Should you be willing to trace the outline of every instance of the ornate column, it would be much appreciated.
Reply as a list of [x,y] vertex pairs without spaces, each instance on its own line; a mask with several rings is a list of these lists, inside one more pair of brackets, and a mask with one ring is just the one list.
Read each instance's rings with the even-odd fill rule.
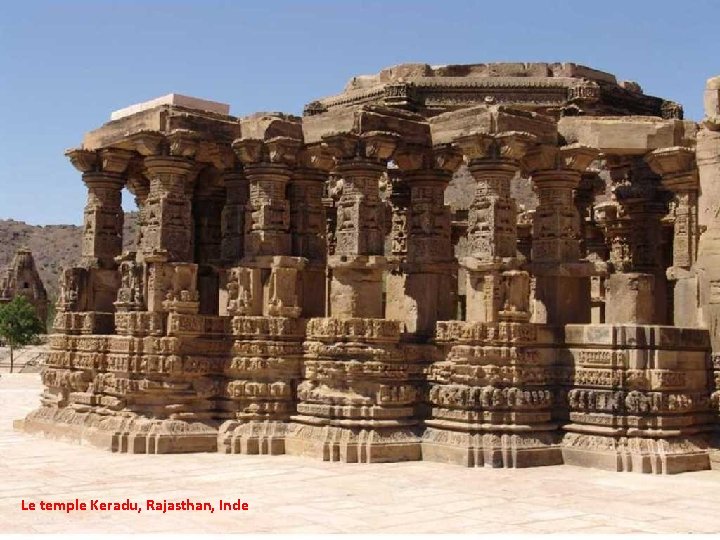
[[517,207],[510,194],[510,183],[521,166],[521,159],[534,148],[536,137],[524,132],[466,135],[455,142],[465,156],[470,171],[476,181],[476,191],[468,216],[468,257],[461,262],[467,269],[467,321],[443,321],[437,323],[436,340],[442,359],[432,365],[427,375],[430,385],[428,400],[432,408],[423,439],[423,459],[456,463],[468,466],[521,467],[561,463],[556,424],[552,422],[553,392],[550,365],[553,360],[553,352],[545,347],[550,344],[551,335],[529,321],[530,276],[526,271],[520,270],[523,260],[517,253]]
[[122,235],[124,214],[122,209],[121,192],[126,182],[124,174],[133,155],[130,151],[109,148],[98,152],[82,150],[71,150],[67,154],[74,166],[83,173],[83,181],[88,189],[88,197],[84,215],[82,250],[82,256],[87,265],[103,268],[114,268],[115,264],[114,258],[122,253]]
[[137,208],[135,247],[132,251],[136,254],[140,253],[141,247],[143,244],[142,236],[145,230],[146,216],[146,208],[147,198],[149,194],[149,182],[136,167],[133,167],[134,173],[129,176],[127,186],[128,190],[134,197]]
[[[245,215],[244,257],[228,272],[226,312],[232,317],[232,358],[225,364],[222,397],[218,404],[223,419],[218,438],[218,448],[220,452],[250,454],[285,454],[290,418],[296,411],[295,389],[299,380],[305,330],[300,294],[301,274],[308,259],[293,254],[290,231],[291,223],[290,201],[286,196],[287,188],[296,168],[302,147],[302,133],[298,122],[273,117],[245,119],[243,129],[253,134],[262,133],[262,138],[244,137],[233,142],[233,148],[240,162],[249,185],[249,198]],[[273,130],[279,126],[294,136],[272,136]]]
[[674,198],[672,202],[673,240],[673,266],[667,269],[667,279],[675,282],[673,289],[674,300],[673,304],[674,324],[681,327],[696,327],[698,323],[698,314],[699,304],[697,279],[692,269],[696,259],[700,232],[698,216],[698,197],[699,185],[694,150],[682,147],[675,147],[656,150],[648,154],[645,158],[653,171],[661,176],[663,186],[673,193]]
[[330,294],[331,316],[343,319],[358,317],[382,318],[382,276],[385,265],[384,251],[383,210],[379,196],[379,179],[385,168],[384,162],[391,156],[396,144],[396,137],[384,132],[364,137],[349,135],[339,135],[326,138],[327,149],[336,159],[335,173],[343,179],[342,192],[338,201],[335,236],[335,254],[327,259],[332,272],[332,278]]
[[573,198],[573,191],[579,184],[582,173],[598,155],[597,151],[585,146],[575,144],[562,147],[551,145],[540,145],[529,151],[525,159],[525,167],[530,173],[539,201],[533,217],[532,238],[532,269],[536,280],[533,322],[561,325],[571,322],[590,322],[590,312],[589,277],[592,272],[592,264],[580,261],[580,217]]
[[125,150],[109,148],[96,151],[71,150],[67,154],[74,166],[83,173],[83,180],[88,188],[88,198],[85,210],[81,264],[77,267],[66,270],[54,326],[58,332],[76,334],[105,334],[113,331],[113,306],[119,285],[119,279],[115,258],[121,254],[122,246],[123,211],[121,204],[121,191],[126,182],[125,172],[134,153]]
[[147,176],[150,180],[150,189],[146,202],[147,211],[142,250],[143,256],[147,259],[161,259],[165,262],[192,262],[194,244],[192,206],[192,201],[188,195],[189,185],[194,181],[196,172],[194,164],[184,156],[148,156],[144,162]]
[[590,278],[590,298],[591,322],[595,324],[603,323],[605,319],[605,281],[608,274],[608,260],[609,254],[603,230],[598,220],[598,215],[593,204],[597,195],[605,191],[605,183],[599,176],[597,170],[589,170],[582,174],[580,183],[575,191],[575,203],[580,216],[581,232],[581,256],[594,265],[594,271]]
[[245,217],[247,209],[249,191],[248,181],[239,166],[223,172],[221,180],[225,187],[226,198],[221,217],[221,256],[223,261],[230,266],[238,263],[244,256]]
[[660,219],[666,212],[666,204],[657,191],[658,182],[639,156],[618,156],[610,155],[606,159],[613,184],[613,204],[603,207],[603,219],[606,240],[610,249],[610,261],[613,273],[606,279],[606,323],[634,323],[647,324],[663,322],[666,311],[665,271],[660,262],[661,229]]
[[387,262],[383,255],[384,243],[383,210],[379,196],[379,180],[396,146],[397,134],[372,131],[366,133],[344,133],[323,138],[323,143],[335,159],[335,173],[339,178],[334,254],[328,257],[332,273],[330,297],[331,317],[310,319],[307,326],[303,380],[297,387],[298,404],[293,433],[286,441],[286,452],[297,455],[307,455],[333,461],[366,462],[412,460],[421,458],[415,409],[422,366],[407,361],[400,343],[401,322],[382,318],[382,274]]
[[467,272],[466,296],[467,300],[466,320],[470,322],[496,322],[500,320],[529,321],[529,313],[526,296],[529,292],[529,274],[518,270],[521,261],[517,258],[517,209],[515,201],[510,195],[510,182],[520,168],[520,160],[536,140],[529,133],[509,132],[493,135],[483,134],[471,135],[456,139],[455,144],[459,147],[468,163],[468,168],[476,182],[475,196],[469,211],[467,236],[469,256],[461,261]]
[[293,172],[289,186],[291,251],[294,256],[306,259],[307,263],[300,277],[299,290],[300,303],[305,317],[317,317],[325,315],[326,296],[326,274],[327,252],[325,207],[323,203],[323,195],[329,171],[333,163],[332,157],[319,144],[311,147],[304,147],[300,153],[297,166]]
[[404,145],[395,153],[394,160],[399,168],[399,179],[393,181],[393,192],[390,198],[393,209],[392,244],[393,272],[387,276],[387,293],[385,317],[405,322],[406,331],[421,339],[432,336],[437,321],[454,318],[456,309],[455,288],[457,271],[452,248],[450,224],[450,211],[444,202],[444,192],[461,159],[461,155],[448,144],[434,148]]

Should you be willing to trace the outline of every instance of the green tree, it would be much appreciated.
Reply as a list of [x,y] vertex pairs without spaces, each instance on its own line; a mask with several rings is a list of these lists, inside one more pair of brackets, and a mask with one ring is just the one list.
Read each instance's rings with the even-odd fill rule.
[[6,342],[10,349],[10,372],[13,373],[14,361],[14,349],[21,348],[33,342],[43,330],[43,325],[38,319],[34,308],[24,296],[18,295],[12,300],[4,305],[0,305],[0,336]]

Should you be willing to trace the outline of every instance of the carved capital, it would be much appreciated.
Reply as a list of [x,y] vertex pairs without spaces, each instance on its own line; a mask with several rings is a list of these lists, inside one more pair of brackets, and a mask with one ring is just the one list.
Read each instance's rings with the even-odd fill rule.
[[297,160],[298,166],[310,169],[314,169],[326,173],[332,170],[335,164],[334,158],[327,147],[322,144],[305,145],[299,152]]
[[109,175],[121,175],[127,170],[129,165],[135,154],[131,151],[115,148],[104,148],[98,151],[92,151],[81,149],[76,149],[68,150],[65,154],[70,160],[73,166],[82,173],[105,173]]
[[699,186],[696,168],[695,157],[695,153],[693,149],[678,146],[674,147],[659,149],[649,153],[645,158],[652,171],[662,177],[663,185],[669,189],[676,192],[683,190],[697,190]]
[[412,144],[405,144],[401,143],[393,155],[393,160],[401,171],[411,171],[432,168],[434,164],[432,150],[428,147],[424,145]]
[[127,169],[131,160],[135,155],[132,151],[114,148],[107,148],[100,151],[100,161],[102,169],[105,172],[120,174],[124,173]]
[[65,154],[70,160],[72,165],[79,171],[83,173],[91,172],[96,170],[99,164],[98,156],[96,152],[77,148],[79,149],[72,149],[65,152]]
[[448,143],[449,144],[439,144],[434,146],[433,149],[434,164],[435,168],[452,174],[456,171],[463,161],[463,156],[453,145]]
[[196,133],[190,130],[182,129],[175,129],[167,137],[169,148],[169,152],[171,156],[187,158],[194,158],[198,148],[198,138]]
[[150,177],[161,175],[184,175],[188,181],[193,180],[197,172],[197,168],[191,160],[180,157],[168,156],[151,156],[145,158],[143,162],[146,174]]
[[267,140],[252,138],[245,138],[237,139],[233,142],[232,146],[239,160],[246,165],[255,165],[263,163],[267,163],[275,165],[283,165],[291,167],[296,164],[299,152],[302,146],[302,141],[292,137],[282,136],[278,136]]
[[279,136],[271,139],[267,140],[265,144],[267,153],[267,157],[270,163],[290,166],[294,166],[296,162],[298,153],[302,146],[302,141],[289,137]]
[[538,145],[528,151],[524,159],[523,164],[524,168],[532,174],[542,171],[560,170],[570,172],[580,173],[584,172],[587,168],[597,157],[599,153],[596,149],[579,144],[566,145],[568,146],[559,147],[552,145]]
[[523,158],[530,149],[535,146],[537,139],[530,133],[514,131],[508,131],[494,134],[477,133],[457,138],[454,142],[462,152],[468,163],[477,160],[487,159],[496,160],[500,159],[518,161]]
[[335,158],[336,162],[357,158],[373,160],[379,162],[387,161],[392,157],[398,145],[399,137],[396,133],[383,131],[369,131],[358,136],[353,134],[345,133],[327,135],[322,138],[323,144],[329,153]]
[[380,131],[370,131],[361,135],[361,139],[364,144],[364,157],[371,159],[376,159],[382,161],[390,159],[396,149],[400,138],[398,134],[392,132]]
[[358,155],[359,141],[357,136],[349,134],[330,134],[322,137],[322,144],[329,154],[336,160],[350,159]]
[[241,139],[236,139],[232,144],[232,148],[240,162],[244,164],[250,164],[259,163],[262,161],[263,153],[263,141],[259,139],[247,138],[243,138]]
[[158,132],[152,131],[147,131],[134,134],[129,137],[128,140],[139,154],[143,156],[148,156],[159,155],[163,153],[163,147],[165,146],[166,142],[164,135]]
[[227,144],[223,144],[207,141],[203,141],[199,143],[195,157],[196,161],[211,164],[217,169],[221,171],[232,170],[235,165],[235,155],[233,151]]

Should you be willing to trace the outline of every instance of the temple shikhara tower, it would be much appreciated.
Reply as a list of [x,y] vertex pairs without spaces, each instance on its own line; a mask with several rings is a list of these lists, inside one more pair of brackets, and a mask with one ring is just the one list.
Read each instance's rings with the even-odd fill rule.
[[[352,79],[342,94],[308,103],[302,117],[274,112],[234,118],[227,105],[173,94],[119,111],[67,155],[87,187],[81,260],[63,273],[40,407],[15,425],[24,431],[84,441],[112,451],[137,453],[220,452],[231,454],[290,454],[343,462],[433,460],[470,466],[523,467],[565,463],[613,470],[665,473],[707,469],[720,460],[718,388],[720,362],[720,78],[708,80],[703,121],[685,121],[679,104],[644,94],[638,84],[576,64],[401,65]],[[136,248],[122,252],[122,190],[132,193],[140,211]]]
[[17,296],[24,296],[34,308],[37,317],[44,327],[48,314],[48,296],[41,278],[36,267],[32,252],[26,248],[22,248],[17,251],[9,264],[4,268],[0,268],[0,305],[9,302]]

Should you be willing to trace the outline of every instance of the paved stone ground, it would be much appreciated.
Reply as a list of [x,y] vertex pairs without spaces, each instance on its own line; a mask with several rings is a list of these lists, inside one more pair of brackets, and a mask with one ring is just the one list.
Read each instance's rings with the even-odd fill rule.
[[[720,471],[709,471],[665,477],[623,473],[613,473],[563,466],[516,470],[473,469],[423,462],[368,465],[334,464],[286,456],[231,456],[215,454],[175,455],[119,455],[60,441],[51,441],[14,432],[10,424],[36,406],[40,385],[38,374],[3,374],[0,380],[0,533],[21,532],[237,532],[424,532],[525,532],[607,533],[618,532],[720,532]],[[249,502],[249,511],[204,513],[100,512],[59,513],[21,511],[21,499],[32,500],[130,500],[163,499],[241,500]]]
[[[32,345],[14,351],[14,373],[36,373],[40,371],[40,364],[44,363],[45,357],[49,349],[47,345]],[[10,369],[9,348],[0,345],[0,374],[5,373],[9,373]]]

